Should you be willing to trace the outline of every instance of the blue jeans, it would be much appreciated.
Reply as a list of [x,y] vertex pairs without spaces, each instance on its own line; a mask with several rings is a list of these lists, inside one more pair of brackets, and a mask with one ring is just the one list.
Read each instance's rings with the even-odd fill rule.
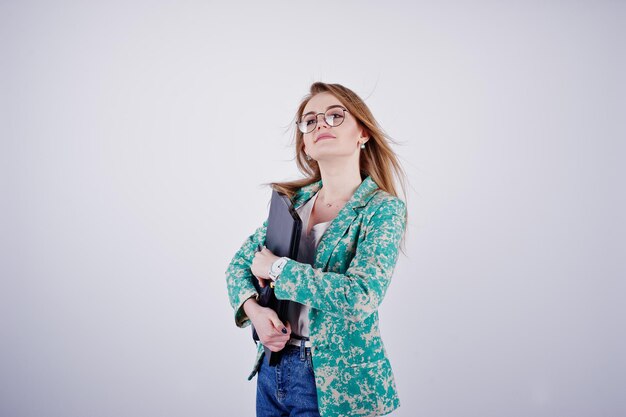
[[311,358],[310,348],[287,345],[283,352],[279,363],[273,367],[269,367],[267,355],[264,357],[258,373],[256,401],[256,407],[257,417],[319,417],[315,381]]

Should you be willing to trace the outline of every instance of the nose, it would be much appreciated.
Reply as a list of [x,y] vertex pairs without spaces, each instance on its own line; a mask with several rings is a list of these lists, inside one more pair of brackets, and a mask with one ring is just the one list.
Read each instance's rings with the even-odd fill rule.
[[318,113],[316,116],[316,126],[318,131],[321,127],[321,125],[319,121],[319,116],[323,116],[321,118],[322,122],[325,127],[329,128],[330,126],[327,122],[325,117],[325,113]]

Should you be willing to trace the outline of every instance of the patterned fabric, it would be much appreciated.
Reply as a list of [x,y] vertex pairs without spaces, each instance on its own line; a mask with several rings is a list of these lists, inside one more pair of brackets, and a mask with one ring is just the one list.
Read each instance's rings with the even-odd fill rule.
[[[328,227],[317,248],[314,266],[289,260],[275,284],[276,298],[293,300],[310,307],[309,316],[312,360],[314,368],[320,413],[322,417],[349,416],[376,416],[386,414],[400,406],[392,370],[380,336],[377,310],[388,288],[397,259],[399,244],[406,226],[406,207],[402,201],[379,189],[371,177],[367,177]],[[235,312],[235,324],[245,328],[250,322],[241,305],[249,298],[256,295],[250,269],[256,246],[265,242],[267,221],[245,240],[225,272],[230,302]],[[323,185],[320,181],[298,190],[292,201],[296,209],[306,203]],[[259,365],[263,349],[259,343],[255,367],[248,379],[254,377]]]

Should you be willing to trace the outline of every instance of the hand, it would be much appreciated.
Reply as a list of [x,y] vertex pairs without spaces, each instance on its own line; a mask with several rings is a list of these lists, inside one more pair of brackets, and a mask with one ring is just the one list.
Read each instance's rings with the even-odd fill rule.
[[254,298],[250,298],[243,305],[244,310],[254,326],[262,344],[273,352],[277,352],[283,349],[290,337],[291,333],[291,328],[288,321],[285,326],[280,320],[276,312],[270,308],[259,306]]
[[257,278],[261,287],[265,287],[270,280],[269,275],[269,271],[271,266],[274,262],[280,258],[272,253],[270,250],[265,247],[263,247],[261,251],[256,252],[252,262],[251,269],[252,274]]

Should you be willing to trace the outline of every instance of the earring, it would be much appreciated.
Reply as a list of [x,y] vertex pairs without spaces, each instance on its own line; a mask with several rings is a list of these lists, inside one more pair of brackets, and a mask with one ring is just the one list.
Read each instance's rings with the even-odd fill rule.
[[312,159],[311,156],[310,156],[307,154],[305,154],[305,157],[307,161],[310,161]]
[[361,149],[365,149],[365,142],[363,142],[360,146]]

